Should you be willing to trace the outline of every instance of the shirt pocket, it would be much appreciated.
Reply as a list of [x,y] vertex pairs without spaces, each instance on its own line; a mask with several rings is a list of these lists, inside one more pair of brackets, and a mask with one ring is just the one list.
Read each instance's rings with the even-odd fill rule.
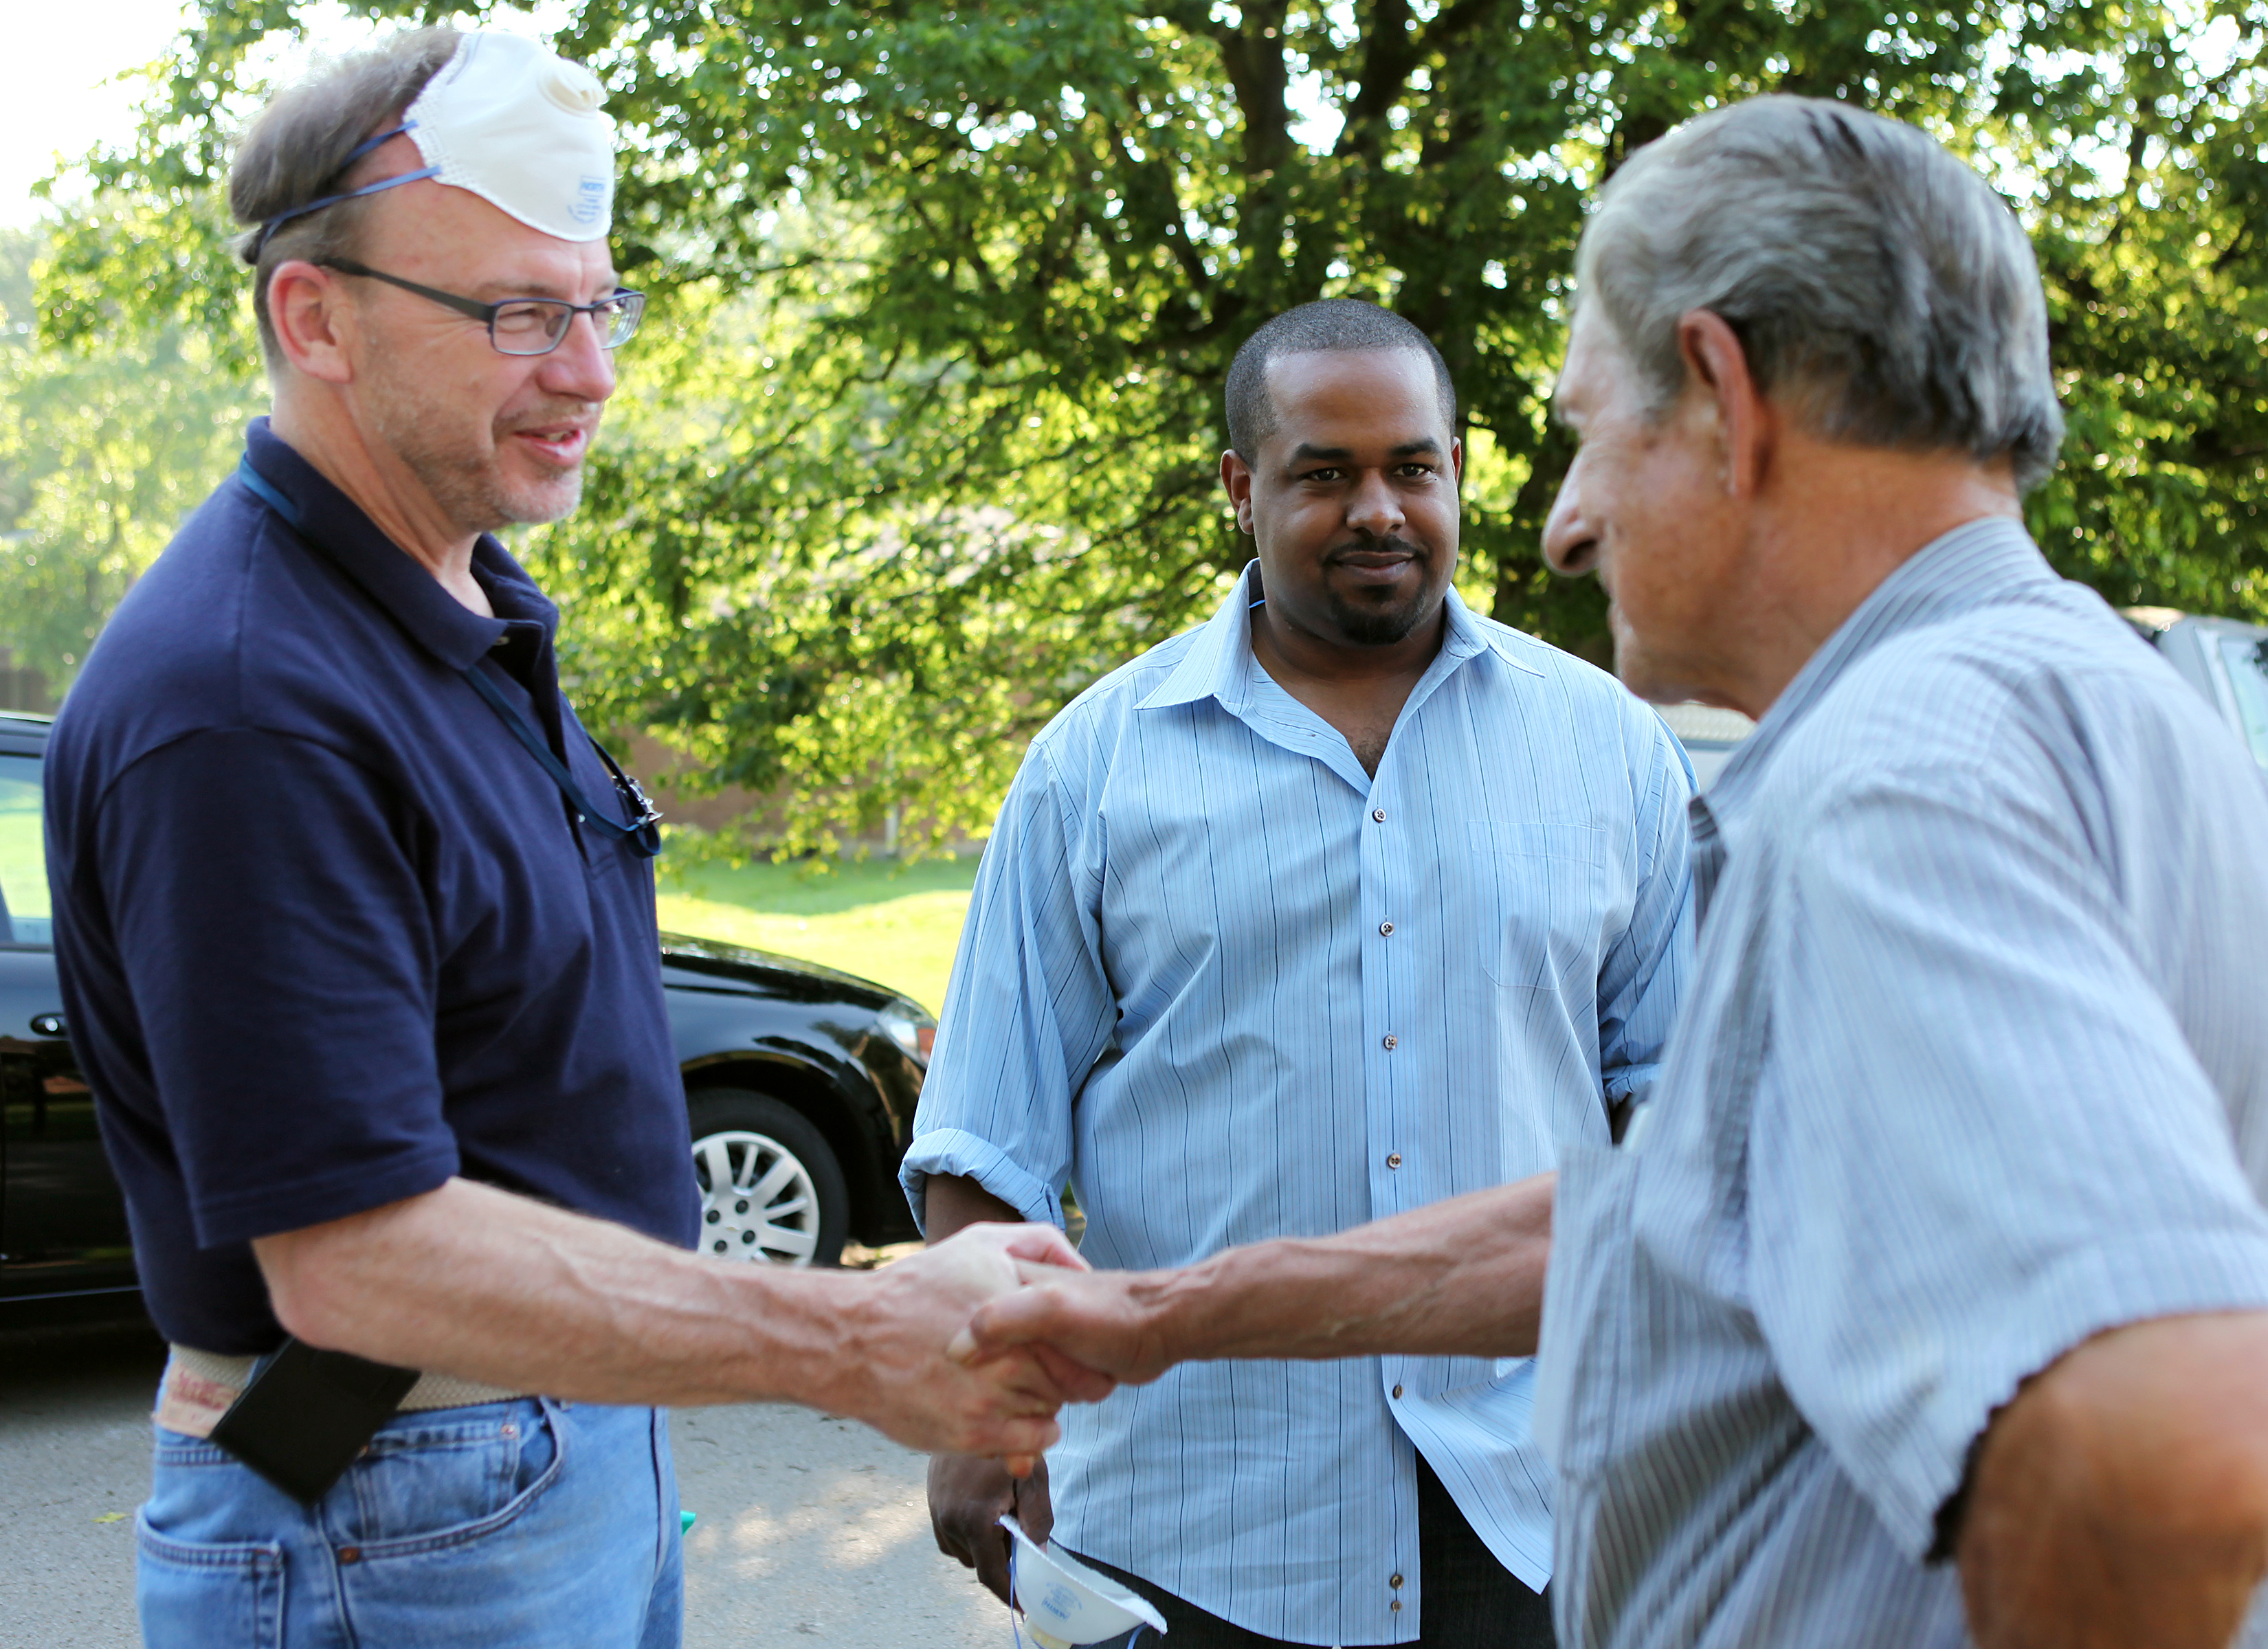
[[1606,868],[1605,832],[1599,827],[1577,821],[1472,820],[1467,828],[1476,882],[1478,959],[1489,979],[1506,989],[1557,991],[1571,975],[1594,981],[1598,968]]

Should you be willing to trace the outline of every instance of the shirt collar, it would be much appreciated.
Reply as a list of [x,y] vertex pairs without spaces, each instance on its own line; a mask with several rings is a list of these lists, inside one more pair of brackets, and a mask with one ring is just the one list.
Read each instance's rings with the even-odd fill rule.
[[253,467],[297,507],[301,516],[300,537],[332,562],[391,616],[411,638],[451,668],[464,671],[497,644],[514,625],[540,624],[548,640],[556,632],[558,611],[493,535],[482,534],[475,545],[472,570],[497,612],[494,619],[475,614],[455,600],[423,566],[383,534],[357,505],[274,432],[265,416],[254,419],[247,432],[247,455]]
[[[1248,563],[1216,613],[1195,636],[1192,644],[1162,681],[1138,703],[1138,710],[1188,703],[1211,697],[1231,710],[1243,706],[1248,696],[1248,686],[1256,662],[1250,645],[1249,610],[1264,598],[1257,558]],[[1516,667],[1540,677],[1543,671],[1496,643],[1451,585],[1445,597],[1446,630],[1443,645],[1434,662],[1434,670],[1442,675],[1466,659],[1490,651]]]
[[1778,744],[1866,655],[1895,637],[1956,615],[1998,604],[2060,584],[2020,523],[2007,517],[1990,517],[1960,526],[1929,543],[1894,571],[1815,652],[1731,757],[1705,796],[1693,801],[1697,829],[1713,841],[1719,823],[1755,791]]

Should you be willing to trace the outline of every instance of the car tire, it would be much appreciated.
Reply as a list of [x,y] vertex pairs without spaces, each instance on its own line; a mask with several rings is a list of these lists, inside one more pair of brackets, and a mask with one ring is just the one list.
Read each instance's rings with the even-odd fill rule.
[[848,1235],[850,1203],[841,1164],[818,1129],[797,1110],[775,1098],[745,1090],[716,1088],[688,1094],[693,1161],[700,1204],[699,1252],[720,1260],[805,1266],[836,1264]]

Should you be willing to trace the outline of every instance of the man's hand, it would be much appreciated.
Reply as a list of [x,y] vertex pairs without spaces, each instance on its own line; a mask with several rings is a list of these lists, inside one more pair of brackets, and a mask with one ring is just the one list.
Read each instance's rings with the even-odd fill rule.
[[1025,1531],[1036,1542],[1044,1543],[1052,1530],[1052,1510],[1043,1459],[1020,1483],[995,1458],[940,1454],[932,1458],[928,1474],[928,1502],[939,1550],[976,1571],[979,1581],[1005,1602],[1009,1601],[1008,1534],[998,1527],[998,1518],[1013,1510]]
[[1064,1361],[1108,1376],[1118,1383],[1141,1384],[1154,1380],[1179,1359],[1163,1335],[1158,1306],[1169,1292],[1175,1272],[1065,1272],[1029,1263],[1019,1268],[1026,1288],[996,1296],[978,1309],[951,1346],[949,1355],[970,1366],[984,1366],[996,1358],[1041,1349],[1051,1350]]
[[848,1381],[824,1406],[873,1424],[898,1440],[924,1451],[1008,1457],[1023,1469],[1060,1434],[1052,1417],[1064,1402],[1101,1400],[1116,1383],[1043,1348],[1018,1349],[978,1363],[946,1356],[946,1348],[985,1301],[1022,1286],[1020,1262],[1038,1277],[1084,1271],[1086,1264],[1051,1226],[978,1226],[878,1272],[846,1314]]

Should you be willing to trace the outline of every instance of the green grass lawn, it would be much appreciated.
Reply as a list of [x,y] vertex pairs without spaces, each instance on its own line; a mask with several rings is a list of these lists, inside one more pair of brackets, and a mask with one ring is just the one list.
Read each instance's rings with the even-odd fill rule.
[[660,862],[659,908],[661,929],[753,946],[833,966],[901,990],[933,1012],[939,1008],[979,861],[973,852],[954,859],[931,859],[903,866],[889,861],[844,862],[817,860],[732,867],[694,864],[671,870],[666,855]]

